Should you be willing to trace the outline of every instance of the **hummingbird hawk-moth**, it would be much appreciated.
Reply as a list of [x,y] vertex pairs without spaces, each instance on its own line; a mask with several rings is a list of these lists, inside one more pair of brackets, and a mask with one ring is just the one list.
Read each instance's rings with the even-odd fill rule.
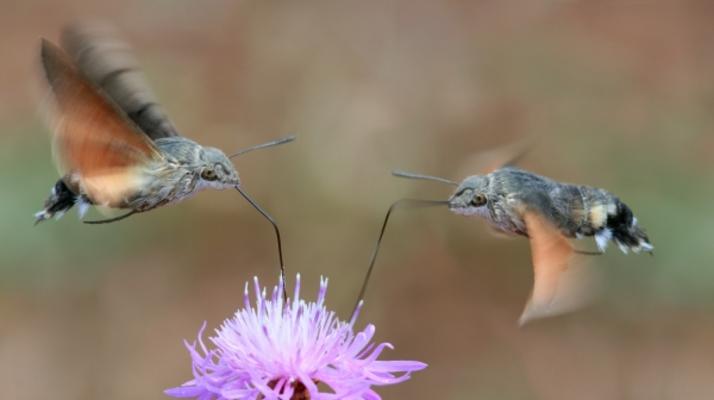
[[[563,183],[523,170],[509,164],[486,174],[469,176],[459,183],[448,179],[399,171],[393,171],[394,176],[432,180],[456,186],[455,190],[448,200],[403,199],[392,204],[387,213],[375,248],[367,275],[369,277],[390,215],[395,207],[402,204],[421,206],[445,205],[455,214],[481,217],[499,232],[529,238],[534,276],[533,290],[520,320],[522,324],[532,319],[561,313],[577,307],[582,303],[584,288],[588,284],[582,274],[574,272],[576,254],[602,254],[611,240],[625,253],[629,251],[653,253],[653,246],[629,207],[618,198],[605,190],[589,186]],[[579,239],[593,236],[599,252],[578,251],[572,245],[569,239]],[[366,279],[359,298],[363,298],[366,287]]]
[[129,211],[117,217],[96,221],[83,221],[92,224],[114,222],[135,214],[180,201],[204,189],[235,189],[271,223],[276,234],[281,271],[285,279],[280,234],[276,223],[242,188],[238,173],[229,159],[253,150],[274,146],[294,140],[292,136],[247,148],[229,156],[219,149],[205,146],[180,135],[153,95],[128,45],[117,38],[109,27],[101,25],[75,25],[63,31],[60,48],[44,38],[41,44],[41,64],[53,99],[52,110],[53,156],[62,176],[54,185],[43,209],[35,214],[35,224],[53,217],[58,218],[77,204],[81,219],[90,205]]
[[77,204],[81,219],[90,205],[130,211],[120,217],[86,223],[111,222],[184,199],[203,189],[238,189],[244,195],[238,173],[229,159],[245,152],[291,141],[291,137],[252,147],[230,156],[216,148],[206,147],[180,135],[157,102],[148,86],[128,45],[118,39],[108,27],[97,25],[77,25],[64,30],[61,40],[62,49],[44,38],[41,45],[41,63],[52,96],[54,116],[52,123],[54,157],[62,176],[53,187],[43,209],[35,215],[35,224],[53,217],[59,217]]

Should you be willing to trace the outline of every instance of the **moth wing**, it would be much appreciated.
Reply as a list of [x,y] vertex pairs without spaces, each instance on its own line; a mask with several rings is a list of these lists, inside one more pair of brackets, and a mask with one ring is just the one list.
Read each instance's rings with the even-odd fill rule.
[[532,320],[545,317],[553,316],[572,311],[585,305],[592,299],[595,279],[591,271],[581,258],[577,258],[574,249],[567,238],[554,226],[538,213],[529,211],[525,213],[524,217],[530,239],[532,260],[534,272],[534,281],[531,294],[519,321],[521,326]]
[[68,173],[71,179],[79,184],[81,191],[89,197],[95,204],[113,207],[121,206],[123,199],[141,184],[143,168],[153,161],[161,159],[161,154],[151,141],[143,134],[96,88],[81,75],[63,51],[48,41],[42,40],[41,56],[43,68],[55,101],[55,114],[53,120],[53,151],[60,171]]
[[479,175],[485,175],[503,167],[515,165],[527,155],[533,145],[532,140],[526,139],[486,151],[481,151],[464,161],[459,170],[460,176],[466,176],[473,175],[475,170]]
[[62,33],[61,44],[79,71],[106,95],[110,99],[152,140],[178,135],[176,128],[165,113],[147,82],[130,46],[119,38],[118,33],[108,25],[100,23],[84,23],[68,26]]

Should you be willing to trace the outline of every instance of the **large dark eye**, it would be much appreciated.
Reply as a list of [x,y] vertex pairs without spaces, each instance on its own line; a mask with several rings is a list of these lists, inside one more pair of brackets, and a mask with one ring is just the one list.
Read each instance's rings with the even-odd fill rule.
[[471,205],[478,207],[482,206],[486,204],[487,200],[486,196],[480,193],[476,193],[473,197],[471,201]]
[[201,173],[201,178],[208,181],[213,181],[217,179],[218,178],[214,170],[210,169],[204,169]]

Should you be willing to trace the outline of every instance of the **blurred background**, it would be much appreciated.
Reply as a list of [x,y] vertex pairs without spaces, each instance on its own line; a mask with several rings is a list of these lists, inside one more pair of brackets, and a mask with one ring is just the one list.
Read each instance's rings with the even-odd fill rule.
[[387,232],[360,322],[377,324],[377,339],[397,346],[385,358],[422,360],[430,366],[407,383],[377,390],[386,399],[714,399],[714,267],[712,257],[714,178],[714,5],[705,1],[352,1],[268,2],[250,1],[1,1],[0,5],[0,380],[5,399],[164,399],[163,390],[191,378],[190,361],[181,340],[194,338],[204,319],[211,331],[241,304],[243,283],[255,275],[272,285],[278,276],[274,237],[268,223],[234,192],[205,192],[185,202],[105,226],[86,226],[74,214],[33,227],[33,213],[39,210],[57,176],[51,160],[49,135],[38,110],[44,94],[38,63],[39,37],[57,41],[62,27],[71,22],[97,18],[114,24],[134,47],[153,88],[182,134],[228,152],[294,132],[300,137],[295,143],[236,159],[246,190],[274,215],[282,228],[289,276],[301,272],[307,298],[314,298],[320,274],[331,278],[327,304],[347,320],[388,204],[401,197],[446,198],[451,188],[434,183],[396,179],[388,171],[400,168],[459,180],[472,172],[473,156],[527,139],[534,143],[521,166],[556,179],[605,187],[631,206],[655,245],[655,257],[623,255],[614,248],[591,262],[604,273],[604,293],[594,305],[577,313],[540,321],[519,330],[516,324],[532,283],[528,241],[498,239],[482,221],[456,216],[440,208],[397,211]]

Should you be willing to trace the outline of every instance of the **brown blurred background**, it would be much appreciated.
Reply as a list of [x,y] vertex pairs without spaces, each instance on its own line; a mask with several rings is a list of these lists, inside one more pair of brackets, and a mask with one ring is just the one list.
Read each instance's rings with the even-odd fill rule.
[[385,358],[419,359],[431,365],[407,383],[377,390],[388,399],[714,399],[714,266],[712,262],[714,137],[714,4],[704,1],[329,1],[40,1],[0,2],[0,386],[3,399],[164,399],[163,390],[190,378],[190,363],[181,339],[193,339],[204,319],[212,330],[239,306],[244,282],[255,274],[270,285],[278,278],[274,240],[269,225],[234,192],[205,192],[188,201],[107,226],[85,226],[73,214],[33,228],[32,215],[40,207],[57,175],[51,163],[49,136],[38,111],[43,94],[38,64],[39,37],[56,40],[66,22],[98,18],[115,24],[134,46],[150,82],[181,132],[203,143],[230,151],[290,133],[300,135],[296,143],[235,160],[247,190],[274,215],[282,227],[289,272],[302,272],[307,297],[313,298],[320,274],[330,277],[328,305],[347,318],[362,279],[386,206],[399,197],[445,198],[451,189],[432,183],[391,178],[390,169],[403,168],[460,180],[467,172],[463,164],[481,152],[534,137],[535,144],[522,166],[557,179],[606,187],[632,206],[655,244],[656,257],[622,255],[614,248],[593,262],[605,275],[603,298],[587,310],[517,328],[516,322],[531,286],[528,241],[495,239],[482,221],[455,216],[442,209],[397,212],[388,231],[361,322],[377,324],[377,339],[397,346]]

